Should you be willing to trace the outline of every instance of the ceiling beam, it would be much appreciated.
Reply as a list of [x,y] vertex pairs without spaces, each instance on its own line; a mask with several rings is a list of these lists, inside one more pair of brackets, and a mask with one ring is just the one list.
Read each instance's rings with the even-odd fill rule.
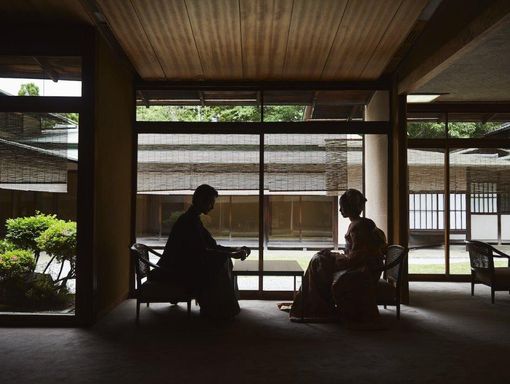
[[174,134],[179,133],[199,134],[208,133],[239,134],[258,134],[262,133],[271,134],[282,133],[297,134],[301,133],[308,134],[311,132],[316,133],[348,133],[371,134],[385,134],[389,132],[390,127],[390,123],[386,121],[353,121],[349,122],[342,120],[321,121],[311,120],[312,121],[294,122],[201,122],[170,122],[136,121],[135,128],[137,133],[170,133]]
[[202,91],[198,91],[198,93],[200,100],[201,106],[205,106],[205,99],[204,95]]
[[496,113],[487,113],[482,119],[482,123],[484,124],[491,120],[491,119],[495,117]]
[[510,113],[510,102],[494,102],[492,103],[476,102],[461,103],[447,102],[438,103],[407,103],[407,113],[442,113],[446,112],[455,113]]
[[388,77],[373,81],[135,81],[135,88],[139,90],[213,90],[217,91],[222,90],[294,90],[298,91],[309,90],[389,90],[391,82]]
[[4,96],[0,96],[0,112],[44,112],[48,113],[53,112],[57,113],[76,112],[81,112],[83,109],[82,97],[72,97],[50,96],[41,97],[39,96],[26,96],[20,97]]
[[406,93],[411,93],[435,77],[444,70],[467,53],[485,41],[492,32],[505,23],[510,21],[510,0],[490,0],[486,1],[468,0],[451,0],[442,2],[424,30],[409,53],[400,64],[397,70],[399,80],[398,89],[399,94]]
[[353,105],[349,113],[349,115],[347,121],[351,122],[360,107],[360,105]]
[[143,105],[147,108],[151,107],[150,106],[150,101],[147,97],[144,92],[140,90],[138,92],[142,100]]
[[59,74],[54,69],[48,61],[43,57],[35,57],[34,55],[33,59],[36,63],[43,71],[53,82],[57,82],[60,78]]

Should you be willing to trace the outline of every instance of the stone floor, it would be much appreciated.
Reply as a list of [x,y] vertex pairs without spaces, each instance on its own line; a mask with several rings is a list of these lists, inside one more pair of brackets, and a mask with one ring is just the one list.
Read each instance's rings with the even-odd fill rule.
[[274,301],[241,301],[242,313],[234,322],[222,326],[211,324],[198,317],[198,309],[194,306],[192,319],[187,319],[184,305],[173,307],[161,304],[142,309],[140,326],[136,327],[134,321],[134,301],[127,300],[90,329],[16,328],[0,328],[0,383],[138,383],[338,383],[345,382],[368,383],[503,383],[510,382],[510,369],[508,365],[510,350],[510,295],[506,292],[497,292],[496,304],[491,305],[488,287],[477,287],[476,296],[470,297],[468,284],[454,283],[411,283],[412,305],[403,307],[402,320],[396,321],[394,309],[380,309],[388,329],[380,331],[356,331],[347,329],[340,324],[298,324],[289,322],[287,314],[278,310]]

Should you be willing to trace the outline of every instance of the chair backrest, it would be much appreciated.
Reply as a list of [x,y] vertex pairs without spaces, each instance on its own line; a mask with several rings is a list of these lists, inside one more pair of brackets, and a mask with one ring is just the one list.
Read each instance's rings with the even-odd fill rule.
[[152,265],[149,258],[149,254],[154,252],[151,248],[143,244],[139,243],[132,244],[131,251],[132,261],[134,265],[137,283],[137,287],[141,286],[142,282],[142,279],[146,278],[149,272]]
[[487,270],[490,272],[494,272],[493,250],[492,246],[486,243],[479,241],[472,240],[467,242],[467,249],[469,253],[471,269],[482,269]]
[[400,287],[402,268],[405,258],[407,254],[407,249],[399,245],[389,245],[386,252],[386,257],[384,269],[384,277],[389,281],[393,282],[397,288]]

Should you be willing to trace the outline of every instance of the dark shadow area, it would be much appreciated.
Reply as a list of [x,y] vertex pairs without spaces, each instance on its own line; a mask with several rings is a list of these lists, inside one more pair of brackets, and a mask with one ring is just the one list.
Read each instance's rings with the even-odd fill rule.
[[[471,298],[469,284],[451,283],[411,283],[412,306],[402,306],[402,320],[396,321],[394,308],[380,311],[387,328],[382,331],[352,331],[339,324],[298,324],[289,322],[287,314],[278,310],[274,301],[241,301],[242,312],[233,322],[220,325],[209,322],[199,317],[198,307],[193,305],[191,319],[187,318],[185,305],[151,304],[150,308],[142,307],[139,326],[135,326],[135,302],[127,300],[91,329],[0,329],[0,342],[4,368],[0,372],[1,383],[36,381],[46,383],[62,380],[74,383],[108,383],[113,381],[125,383],[158,382],[278,383],[343,382],[399,382],[412,383],[435,382],[506,382],[510,375],[505,366],[509,351],[510,295],[500,292],[495,305],[490,304],[490,291],[481,286]],[[30,370],[24,369],[29,358]]]

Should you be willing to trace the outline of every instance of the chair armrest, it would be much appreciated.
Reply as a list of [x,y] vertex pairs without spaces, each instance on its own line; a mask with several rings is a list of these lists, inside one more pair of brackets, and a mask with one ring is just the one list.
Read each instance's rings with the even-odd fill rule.
[[492,247],[492,249],[495,254],[493,255],[494,257],[503,258],[509,258],[510,260],[510,255],[507,254],[499,250],[494,247]]
[[[150,261],[149,258],[145,258],[136,247],[136,244],[131,247],[131,252],[133,252],[133,256],[135,257],[145,264],[153,268],[158,268],[158,269],[162,268],[158,265]],[[160,258],[163,256],[158,252],[151,248],[145,245],[142,246],[149,252],[147,253],[151,253]]]
[[141,257],[139,258],[146,264],[151,267],[155,269],[165,269],[160,266],[156,264],[151,262],[151,261]]
[[162,254],[159,252],[150,247],[147,246],[148,251],[152,254],[160,258],[162,257]]
[[401,262],[401,258],[398,258],[392,262],[376,270],[377,273],[383,272],[392,268],[396,266]]

